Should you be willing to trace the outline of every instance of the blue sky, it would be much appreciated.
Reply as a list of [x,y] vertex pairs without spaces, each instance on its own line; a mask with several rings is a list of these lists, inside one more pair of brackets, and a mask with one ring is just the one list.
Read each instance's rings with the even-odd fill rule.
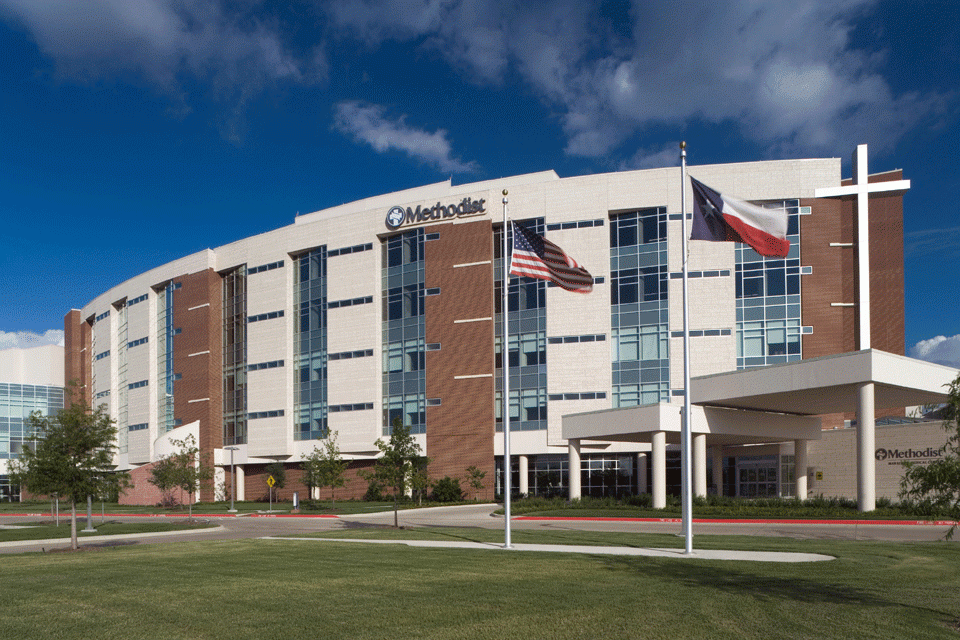
[[902,168],[913,184],[905,199],[906,349],[924,358],[960,364],[960,224],[955,196],[960,190],[960,2],[837,0],[830,2],[684,2],[606,1],[508,2],[447,0],[304,2],[231,0],[0,0],[0,218],[5,238],[0,256],[0,348],[60,341],[63,314],[129,277],[179,257],[292,223],[295,215],[374,195],[452,178],[457,184],[554,168],[561,177],[677,164],[677,142],[686,139],[691,165],[795,157],[843,157],[845,176],[855,144],[869,143],[871,172]]

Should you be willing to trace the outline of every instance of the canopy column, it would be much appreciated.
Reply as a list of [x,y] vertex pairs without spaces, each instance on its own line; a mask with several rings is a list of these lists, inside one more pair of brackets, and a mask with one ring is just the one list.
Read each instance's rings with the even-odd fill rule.
[[652,475],[652,507],[658,509],[666,508],[666,434],[663,430],[652,433],[652,448],[651,453]]
[[568,442],[568,473],[569,499],[572,500],[581,498],[581,466],[580,443],[580,439],[570,439]]
[[858,509],[862,512],[874,511],[875,507],[875,499],[876,491],[875,486],[876,472],[875,449],[875,389],[873,381],[859,385],[858,394],[857,437],[858,481]]

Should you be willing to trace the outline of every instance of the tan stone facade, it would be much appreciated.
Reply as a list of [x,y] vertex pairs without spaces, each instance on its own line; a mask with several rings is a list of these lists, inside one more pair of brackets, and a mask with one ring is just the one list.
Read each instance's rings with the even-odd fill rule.
[[[897,501],[905,462],[924,464],[937,459],[942,455],[941,450],[946,441],[946,434],[940,421],[899,425],[877,426],[875,459],[876,469],[876,494],[878,498],[885,497]],[[808,492],[810,496],[833,496],[857,498],[856,428],[843,428],[823,432],[823,440],[810,442],[808,446]]]

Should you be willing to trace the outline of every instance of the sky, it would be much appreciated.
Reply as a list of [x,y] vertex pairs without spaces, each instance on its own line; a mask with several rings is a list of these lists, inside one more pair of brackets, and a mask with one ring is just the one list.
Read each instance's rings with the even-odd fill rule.
[[63,316],[118,283],[169,261],[293,223],[295,216],[367,197],[451,179],[455,185],[552,169],[562,177],[678,165],[678,142],[687,140],[689,165],[808,157],[841,157],[846,178],[855,145],[868,143],[871,173],[901,168],[913,185],[904,200],[906,353],[960,367],[960,222],[956,195],[960,190],[960,1],[655,1],[331,0],[0,0],[0,349],[62,342]]

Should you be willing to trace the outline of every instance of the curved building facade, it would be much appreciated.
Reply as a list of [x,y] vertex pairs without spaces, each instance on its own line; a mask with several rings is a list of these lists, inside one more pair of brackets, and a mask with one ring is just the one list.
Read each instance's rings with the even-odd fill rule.
[[[564,493],[568,478],[567,443],[561,436],[561,415],[657,402],[682,404],[681,200],[679,167],[560,179],[553,171],[464,185],[445,182],[371,198],[297,217],[292,225],[178,259],[119,284],[66,316],[66,379],[78,382],[91,403],[107,405],[119,428],[118,467],[130,470],[136,483],[128,501],[155,502],[146,476],[169,434],[196,432],[200,447],[217,465],[217,481],[201,495],[207,500],[231,485],[234,468],[239,500],[266,495],[264,466],[277,460],[290,465],[285,494],[299,489],[298,463],[334,431],[350,469],[345,495],[361,497],[367,485],[355,474],[376,459],[376,442],[397,416],[410,427],[430,460],[430,477],[463,477],[471,465],[487,473],[482,499],[498,491],[502,458],[500,383],[503,364],[509,371],[514,486],[524,493]],[[791,250],[787,258],[763,258],[741,244],[693,242],[689,251],[692,376],[856,350],[853,199],[814,197],[815,189],[842,186],[840,159],[811,159],[690,167],[690,174],[721,192],[788,211]],[[501,339],[501,192],[509,191],[508,215],[562,247],[596,278],[592,294],[575,296],[543,281],[513,277],[508,280],[508,337]],[[871,196],[872,317],[874,347],[903,354],[902,194]],[[644,444],[586,442],[581,444],[584,494],[644,490]],[[870,180],[896,180],[901,173],[891,171]]]

